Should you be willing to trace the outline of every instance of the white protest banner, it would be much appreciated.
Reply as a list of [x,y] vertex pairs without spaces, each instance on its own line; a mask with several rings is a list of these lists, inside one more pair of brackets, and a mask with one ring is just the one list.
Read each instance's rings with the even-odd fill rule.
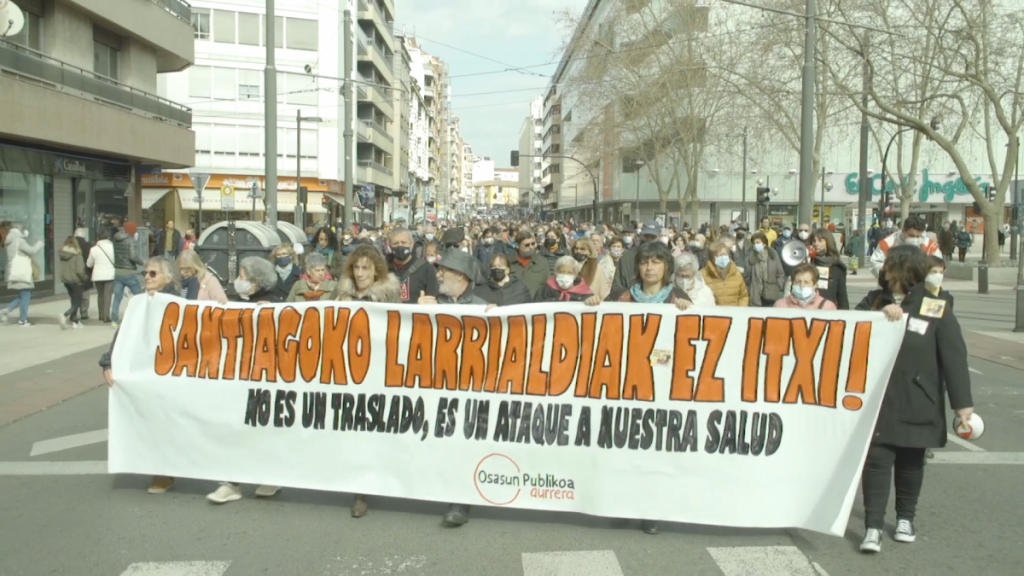
[[109,472],[165,475],[470,504],[578,512],[594,515],[752,528],[793,527],[843,535],[857,488],[857,480],[905,327],[878,314],[728,307],[683,314],[670,305],[604,304],[593,308],[570,304],[543,304],[484,310],[483,306],[408,306],[331,302],[269,306],[215,305],[158,295],[132,299],[113,353],[114,386],[110,396]]

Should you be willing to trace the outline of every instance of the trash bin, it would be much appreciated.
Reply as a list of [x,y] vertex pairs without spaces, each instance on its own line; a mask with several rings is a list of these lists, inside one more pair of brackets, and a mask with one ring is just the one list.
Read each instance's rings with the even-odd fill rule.
[[308,242],[307,236],[303,230],[294,224],[283,221],[277,221],[277,230],[281,238],[281,242],[287,242],[293,245],[300,245],[305,246]]
[[203,231],[196,245],[196,250],[210,272],[216,275],[227,292],[229,296],[234,296],[233,282],[237,276],[240,262],[247,257],[256,256],[268,259],[273,249],[282,242],[279,233],[261,222],[252,221],[217,222]]

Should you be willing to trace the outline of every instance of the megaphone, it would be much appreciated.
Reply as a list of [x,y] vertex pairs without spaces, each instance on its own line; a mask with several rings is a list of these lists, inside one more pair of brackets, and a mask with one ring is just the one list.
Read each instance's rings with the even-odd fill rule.
[[780,254],[782,260],[788,267],[794,267],[807,261],[809,255],[808,250],[804,242],[798,239],[794,239],[783,245]]

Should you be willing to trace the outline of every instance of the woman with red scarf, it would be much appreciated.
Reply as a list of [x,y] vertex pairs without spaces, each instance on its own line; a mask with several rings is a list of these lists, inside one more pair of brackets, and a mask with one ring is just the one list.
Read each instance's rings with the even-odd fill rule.
[[554,275],[538,290],[533,302],[582,302],[594,295],[587,284],[578,274],[576,261],[573,256],[562,256],[555,262]]

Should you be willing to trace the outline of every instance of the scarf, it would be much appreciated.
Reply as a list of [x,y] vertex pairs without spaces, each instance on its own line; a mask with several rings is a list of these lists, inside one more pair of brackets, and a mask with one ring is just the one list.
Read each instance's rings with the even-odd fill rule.
[[288,278],[293,268],[294,264],[290,264],[284,268],[280,267],[275,267],[278,274],[279,278],[283,281]]
[[672,291],[673,287],[671,284],[667,285],[654,295],[648,295],[643,292],[642,284],[636,283],[629,290],[631,296],[635,303],[664,303]]
[[768,267],[767,265],[768,257],[766,250],[755,254],[756,256],[756,265],[758,276],[763,282],[768,278]]

